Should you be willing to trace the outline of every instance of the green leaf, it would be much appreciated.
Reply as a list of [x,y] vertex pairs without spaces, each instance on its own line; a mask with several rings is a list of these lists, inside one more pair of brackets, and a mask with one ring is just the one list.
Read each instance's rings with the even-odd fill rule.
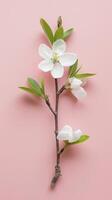
[[34,79],[30,78],[27,79],[27,80],[30,87],[34,89],[38,88],[39,86],[39,85]]
[[40,20],[41,27],[42,25],[43,30],[46,35],[48,39],[51,43],[52,45],[53,43],[53,33],[51,28],[47,22],[42,18]]
[[89,139],[89,136],[87,135],[82,135],[78,141],[70,143],[68,143],[69,145],[82,143]]
[[32,78],[28,78],[27,80],[29,85],[29,87],[18,87],[21,89],[25,91],[35,95],[38,96],[39,96],[45,99],[47,98],[47,94],[46,96],[45,91],[44,80],[42,80],[40,81],[40,85],[33,79]]
[[40,88],[42,92],[43,96],[44,99],[47,100],[48,100],[48,96],[45,92],[45,86],[43,78],[40,82]]
[[30,87],[33,91],[35,94],[35,95],[40,96],[44,95],[43,94],[39,85],[34,79],[30,78],[27,79],[27,80]]
[[31,88],[23,87],[18,87],[21,89],[29,93],[34,94],[34,92]]
[[54,37],[54,41],[56,41],[58,39],[63,39],[63,27],[62,26],[58,28],[55,33]]
[[78,65],[78,58],[74,65],[72,65],[69,69],[69,77],[73,77],[76,73]]
[[72,27],[71,29],[69,29],[66,31],[65,31],[63,35],[63,39],[65,39],[69,37],[72,33],[74,30]]
[[93,76],[97,74],[88,73],[84,73],[82,74],[75,74],[75,77],[80,79],[84,78],[88,78]]
[[45,91],[44,80],[41,80],[40,83],[40,87],[43,94],[45,94]]

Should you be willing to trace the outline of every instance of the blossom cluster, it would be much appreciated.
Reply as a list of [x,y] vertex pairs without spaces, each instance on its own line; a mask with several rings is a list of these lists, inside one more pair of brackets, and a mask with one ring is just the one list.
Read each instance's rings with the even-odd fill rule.
[[[43,19],[41,19],[40,22],[44,32],[47,37],[48,41],[50,42],[49,46],[46,44],[40,44],[38,51],[39,54],[42,59],[38,66],[39,69],[46,73],[46,72],[50,72],[53,79],[58,79],[63,77],[64,75],[64,71],[66,70],[68,71],[68,75],[63,87],[63,91],[70,91],[73,96],[78,100],[83,100],[87,95],[87,93],[84,87],[89,78],[96,74],[88,73],[84,73],[80,72],[79,62],[78,61],[78,57],[76,53],[67,52],[67,48],[66,39],[70,36],[73,31],[73,28],[69,29],[65,31],[62,25],[62,20],[58,21],[58,26],[54,34],[52,30],[48,23]],[[74,130],[71,126],[67,125],[65,125],[57,134],[57,138],[58,140],[62,140],[67,144],[75,144],[80,143],[86,141],[89,137],[90,136],[84,134],[80,129]],[[38,96],[45,100],[46,103],[54,115],[56,114],[53,110],[50,104],[49,98],[46,92],[44,80],[41,80],[40,83],[31,78],[28,78],[28,87],[21,87],[19,88],[36,96]]]

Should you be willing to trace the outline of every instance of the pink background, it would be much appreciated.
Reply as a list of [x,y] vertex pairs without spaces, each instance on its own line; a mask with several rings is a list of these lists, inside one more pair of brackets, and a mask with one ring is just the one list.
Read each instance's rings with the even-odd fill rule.
[[[66,1],[40,0],[4,0],[0,2],[0,89],[1,93],[0,102],[0,200],[53,200],[62,199],[66,200],[70,199],[83,200],[104,199],[112,200],[112,175],[111,171],[112,167],[112,107],[112,54],[112,4],[111,0],[84,0],[70,0]],[[54,100],[53,91],[53,81],[50,75],[40,72],[37,67],[40,60],[37,51],[39,44],[43,41],[42,32],[39,22],[40,16],[48,20],[52,27],[55,27],[56,20],[59,15],[63,15],[64,25],[66,28],[75,27],[76,31],[69,40],[68,46],[71,51],[78,54],[80,62],[84,67],[83,69],[87,72],[97,73],[97,76],[90,81],[87,88],[88,96],[82,103],[75,103],[75,100],[69,95],[62,95],[60,102],[60,129],[64,124],[69,124],[74,127],[82,129],[91,136],[89,141],[83,144],[72,147],[64,153],[61,164],[63,175],[54,191],[49,190],[49,184],[54,171],[55,157],[55,142],[53,133],[54,127],[52,115],[44,104],[40,100],[36,101],[33,97],[19,90],[17,86],[25,85],[27,77],[45,77],[47,86],[47,90],[53,104]]]

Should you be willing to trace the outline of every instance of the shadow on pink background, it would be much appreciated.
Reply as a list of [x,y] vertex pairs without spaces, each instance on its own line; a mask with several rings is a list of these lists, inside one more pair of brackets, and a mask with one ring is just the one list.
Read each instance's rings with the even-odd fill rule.
[[[56,200],[61,198],[63,200],[77,200],[112,199],[112,175],[111,171],[112,167],[112,93],[112,39],[112,21],[111,23],[112,14],[111,10],[112,4],[111,0],[97,1],[81,0],[75,1],[71,0],[67,1],[35,0],[30,1],[14,0],[7,1],[5,0],[0,2],[0,87],[1,94],[0,101],[0,200]],[[40,16],[48,20],[52,27],[55,27],[56,20],[59,15],[63,15],[64,25],[66,28],[75,27],[76,32],[73,34],[68,43],[68,49],[78,54],[80,62],[84,66],[83,70],[98,74],[95,78],[90,81],[87,88],[88,96],[82,103],[75,103],[75,100],[68,95],[62,95],[60,102],[60,129],[64,124],[69,124],[75,128],[80,128],[90,135],[90,140],[83,144],[72,147],[64,153],[61,163],[63,175],[54,191],[49,190],[49,184],[54,171],[55,159],[55,142],[53,133],[54,129],[54,121],[50,112],[44,103],[19,90],[18,86],[25,85],[27,77],[45,77],[47,86],[47,90],[53,104],[54,100],[53,91],[53,81],[50,75],[40,72],[37,67],[40,60],[38,53],[38,46],[43,40],[42,31],[39,22]]]

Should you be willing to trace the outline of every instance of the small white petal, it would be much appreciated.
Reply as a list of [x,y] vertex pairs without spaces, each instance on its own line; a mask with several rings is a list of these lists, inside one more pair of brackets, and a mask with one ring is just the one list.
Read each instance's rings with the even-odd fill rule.
[[42,60],[44,61],[41,61],[39,65],[39,69],[40,69],[45,72],[51,71],[53,68],[54,64],[51,62],[46,60]]
[[59,61],[63,66],[68,67],[74,64],[75,64],[75,63],[77,60],[77,55],[72,53],[64,53],[61,57],[60,55]]
[[47,45],[43,44],[42,43],[39,47],[39,54],[42,58],[47,59],[51,59],[52,55],[52,49],[50,49]]
[[77,88],[79,89],[72,89],[71,91],[74,96],[79,100],[82,100],[87,94],[85,90],[81,87]]
[[58,40],[56,40],[53,44],[53,52],[57,53],[57,54],[61,55],[65,52],[66,48],[66,42],[65,44],[64,40],[60,39]]
[[58,136],[57,137],[58,140],[69,140],[69,133],[67,133],[59,132]]
[[78,129],[74,131],[75,135],[79,137],[80,138],[83,134],[83,132],[79,129]]
[[75,89],[79,88],[82,84],[82,81],[76,78],[70,78],[69,81],[71,89]]
[[66,132],[72,133],[73,130],[71,126],[67,125],[65,125],[62,129],[61,131]]
[[60,130],[62,131],[59,131],[57,138],[57,139],[62,140],[69,140],[73,134],[73,130],[72,127],[68,126],[70,125],[66,125]]
[[63,76],[64,72],[64,68],[60,63],[56,63],[51,71],[51,73],[54,79],[55,78],[61,78]]
[[78,130],[73,131],[73,136],[71,140],[68,141],[70,142],[74,142],[78,141],[83,134],[81,130],[80,129],[76,129]]

